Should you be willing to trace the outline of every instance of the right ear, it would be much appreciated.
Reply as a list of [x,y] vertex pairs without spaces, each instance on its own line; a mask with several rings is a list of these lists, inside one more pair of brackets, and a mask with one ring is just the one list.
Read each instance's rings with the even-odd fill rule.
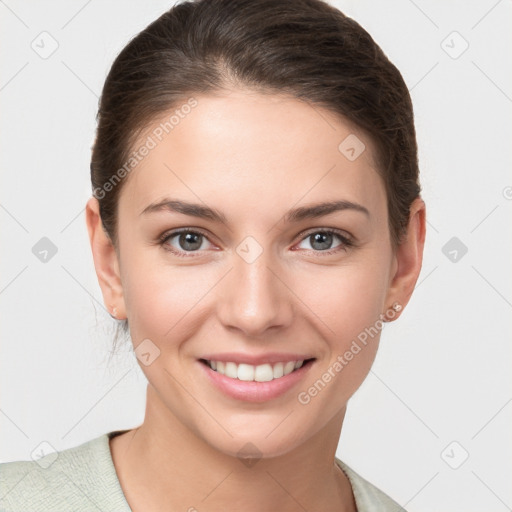
[[111,315],[116,308],[116,318],[120,320],[126,318],[126,311],[122,286],[120,274],[118,256],[111,240],[103,228],[99,210],[99,203],[96,197],[91,197],[86,204],[86,221],[96,273],[106,307]]

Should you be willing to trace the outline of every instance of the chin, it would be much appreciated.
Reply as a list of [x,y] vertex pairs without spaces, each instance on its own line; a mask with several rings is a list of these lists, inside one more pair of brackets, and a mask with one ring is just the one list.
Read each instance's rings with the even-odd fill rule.
[[270,441],[263,435],[259,437],[253,436],[244,437],[240,436],[232,440],[219,443],[209,443],[214,449],[227,455],[238,459],[243,463],[249,466],[253,465],[258,459],[270,459],[286,455],[301,445],[297,440],[281,439]]
[[[198,432],[204,441],[215,450],[231,457],[236,457],[243,462],[247,459],[270,459],[286,455],[298,448],[316,433],[312,431],[296,431],[297,419],[285,425],[286,419],[281,426],[279,422],[287,415],[283,415],[279,420],[263,424],[256,428],[253,422],[245,428],[240,427],[230,430],[233,436],[221,434],[212,438],[212,432]],[[249,461],[246,465],[250,465]]]

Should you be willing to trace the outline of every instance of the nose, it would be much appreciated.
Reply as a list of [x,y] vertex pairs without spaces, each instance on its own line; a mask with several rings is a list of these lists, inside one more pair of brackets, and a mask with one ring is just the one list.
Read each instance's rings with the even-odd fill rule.
[[285,277],[274,260],[267,256],[268,251],[264,251],[255,261],[249,262],[245,260],[237,254],[233,254],[233,267],[224,280],[219,290],[217,311],[221,322],[227,329],[237,329],[248,337],[257,337],[265,334],[271,328],[285,328],[291,324],[293,315],[293,292],[287,287]]

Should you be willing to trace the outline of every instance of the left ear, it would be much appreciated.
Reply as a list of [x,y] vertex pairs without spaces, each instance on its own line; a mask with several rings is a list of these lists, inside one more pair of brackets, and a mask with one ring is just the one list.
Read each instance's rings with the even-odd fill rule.
[[407,304],[412,294],[421,270],[422,265],[426,228],[426,207],[422,198],[418,197],[411,204],[407,231],[403,241],[396,249],[394,257],[394,267],[395,271],[390,280],[386,302],[387,311],[394,309],[395,313],[392,319],[398,318],[399,314]]

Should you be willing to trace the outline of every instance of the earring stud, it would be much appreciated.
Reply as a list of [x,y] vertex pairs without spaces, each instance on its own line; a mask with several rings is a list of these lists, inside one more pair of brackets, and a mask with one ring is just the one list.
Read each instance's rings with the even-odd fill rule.
[[402,306],[397,302],[395,302],[392,307],[393,310],[397,312],[401,310],[402,308]]

